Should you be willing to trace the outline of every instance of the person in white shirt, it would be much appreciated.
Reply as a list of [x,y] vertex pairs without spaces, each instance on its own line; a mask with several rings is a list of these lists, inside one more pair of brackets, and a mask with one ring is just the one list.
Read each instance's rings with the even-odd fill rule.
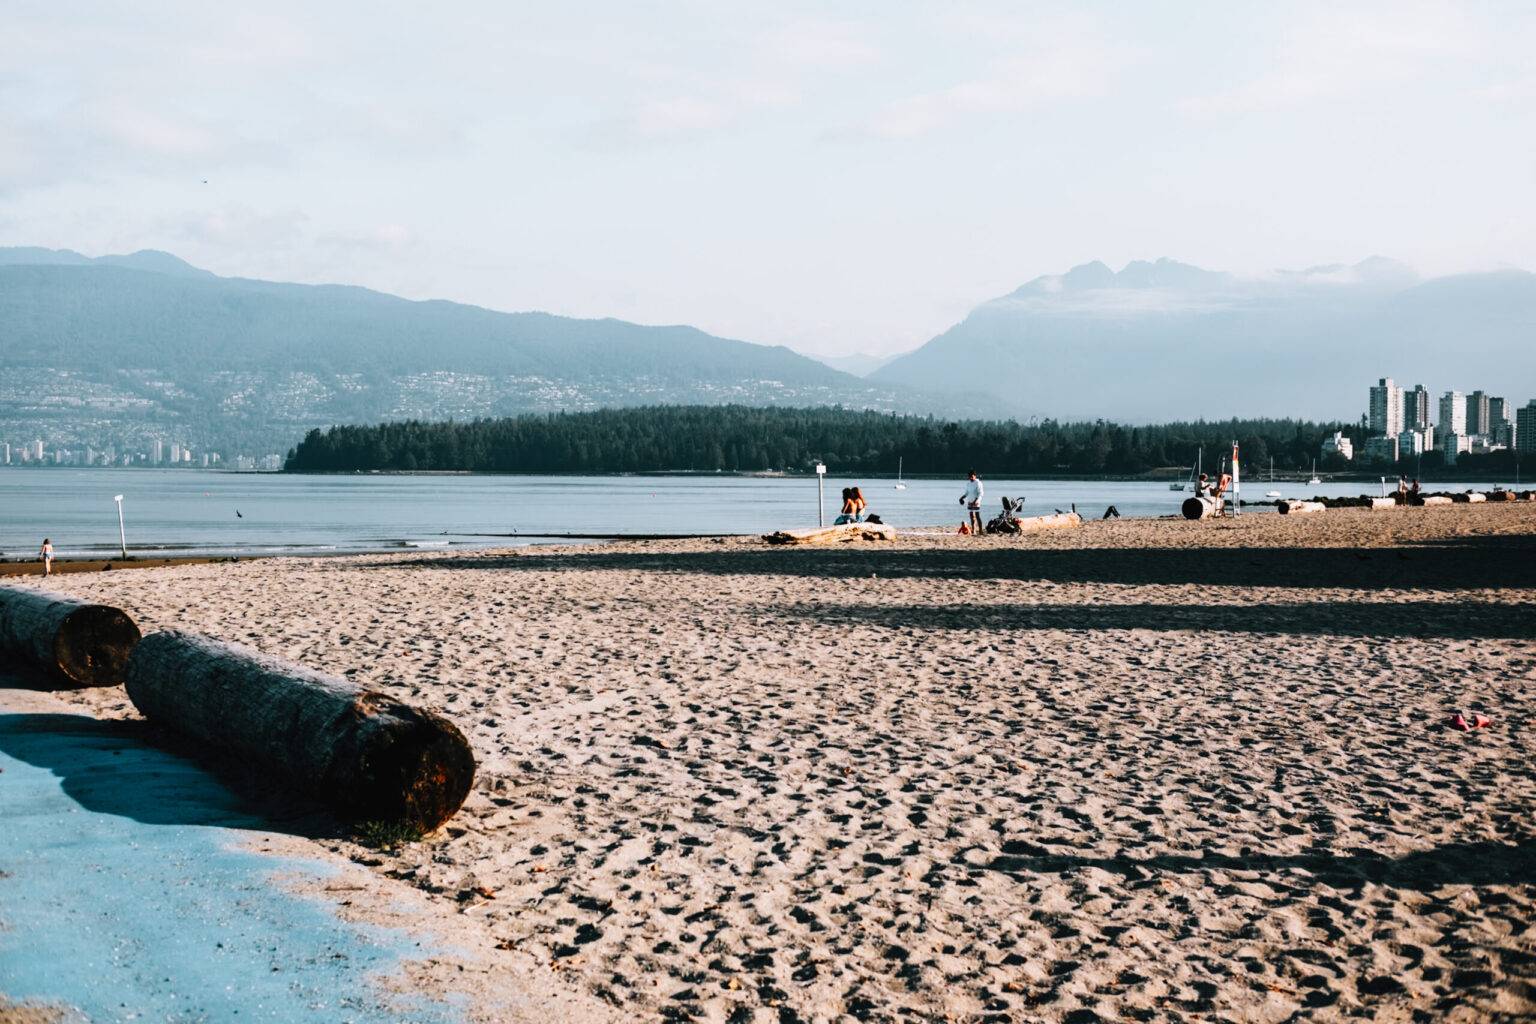
[[975,471],[970,469],[965,490],[960,499],[960,503],[966,506],[969,512],[969,528],[972,534],[979,535],[983,533],[981,510],[981,501],[984,495],[984,488]]

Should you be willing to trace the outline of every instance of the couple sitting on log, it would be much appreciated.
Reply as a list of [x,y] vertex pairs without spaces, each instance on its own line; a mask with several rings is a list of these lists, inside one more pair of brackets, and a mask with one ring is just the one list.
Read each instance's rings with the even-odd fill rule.
[[1225,508],[1224,495],[1232,480],[1231,476],[1223,472],[1213,484],[1207,474],[1201,472],[1195,493],[1201,497],[1210,499],[1214,504],[1213,514],[1219,515],[1224,513]]
[[842,489],[843,502],[840,513],[834,521],[834,525],[842,525],[863,522],[868,522],[878,524],[882,522],[878,516],[867,512],[868,503],[857,486]]

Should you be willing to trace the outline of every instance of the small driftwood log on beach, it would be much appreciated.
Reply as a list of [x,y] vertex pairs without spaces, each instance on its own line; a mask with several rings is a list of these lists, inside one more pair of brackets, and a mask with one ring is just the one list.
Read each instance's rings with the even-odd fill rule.
[[1454,503],[1451,497],[1444,495],[1428,495],[1421,498],[1421,504],[1425,506],[1446,505]]
[[1368,499],[1370,508],[1378,510],[1385,509],[1394,509],[1400,507],[1394,497],[1372,497]]
[[834,543],[858,540],[892,541],[896,539],[895,528],[887,525],[866,522],[842,524],[829,527],[775,532],[763,536],[763,541],[773,545],[808,545]]
[[77,688],[115,685],[122,682],[129,657],[142,636],[138,627],[124,611],[110,606],[88,603],[29,588],[0,587],[0,649],[24,660],[61,688]]
[[1453,501],[1459,503],[1484,503],[1488,500],[1485,494],[1478,492],[1465,492],[1450,495]]
[[333,808],[346,820],[399,823],[430,833],[457,812],[471,788],[476,765],[470,746],[460,731],[447,719],[337,678],[271,658],[249,648],[190,633],[171,631],[150,635],[138,645],[129,663],[126,684],[129,697],[145,718],[277,774]]
[[1323,503],[1311,501],[1292,501],[1282,500],[1277,503],[1277,510],[1282,515],[1308,514],[1325,512],[1327,508]]

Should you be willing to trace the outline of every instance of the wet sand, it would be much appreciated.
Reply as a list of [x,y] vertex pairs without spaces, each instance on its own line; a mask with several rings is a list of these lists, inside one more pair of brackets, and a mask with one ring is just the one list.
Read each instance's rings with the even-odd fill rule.
[[[1530,757],[1536,657],[1536,505],[1503,505],[1247,516],[1235,522],[1115,521],[1012,539],[927,536],[822,549],[775,549],[747,539],[247,562],[27,582],[122,604],[147,628],[190,627],[337,673],[449,714],[472,740],[483,769],[466,809],[439,835],[389,855],[346,846],[381,887],[415,886],[441,914],[582,992],[616,1003],[631,1019],[1060,1021],[1129,1020],[1526,1020],[1536,1011],[1536,776]],[[67,694],[105,716],[134,714],[118,690]],[[1488,713],[1494,727],[1467,735],[1444,725],[1456,708]]]

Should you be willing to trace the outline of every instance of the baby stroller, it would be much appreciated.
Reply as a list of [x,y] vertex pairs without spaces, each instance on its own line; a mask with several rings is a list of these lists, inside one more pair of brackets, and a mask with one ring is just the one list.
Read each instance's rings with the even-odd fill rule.
[[1002,500],[1002,513],[988,522],[985,527],[985,533],[990,534],[1018,534],[1023,531],[1019,520],[1025,500],[1023,496],[1013,499],[1004,496]]

